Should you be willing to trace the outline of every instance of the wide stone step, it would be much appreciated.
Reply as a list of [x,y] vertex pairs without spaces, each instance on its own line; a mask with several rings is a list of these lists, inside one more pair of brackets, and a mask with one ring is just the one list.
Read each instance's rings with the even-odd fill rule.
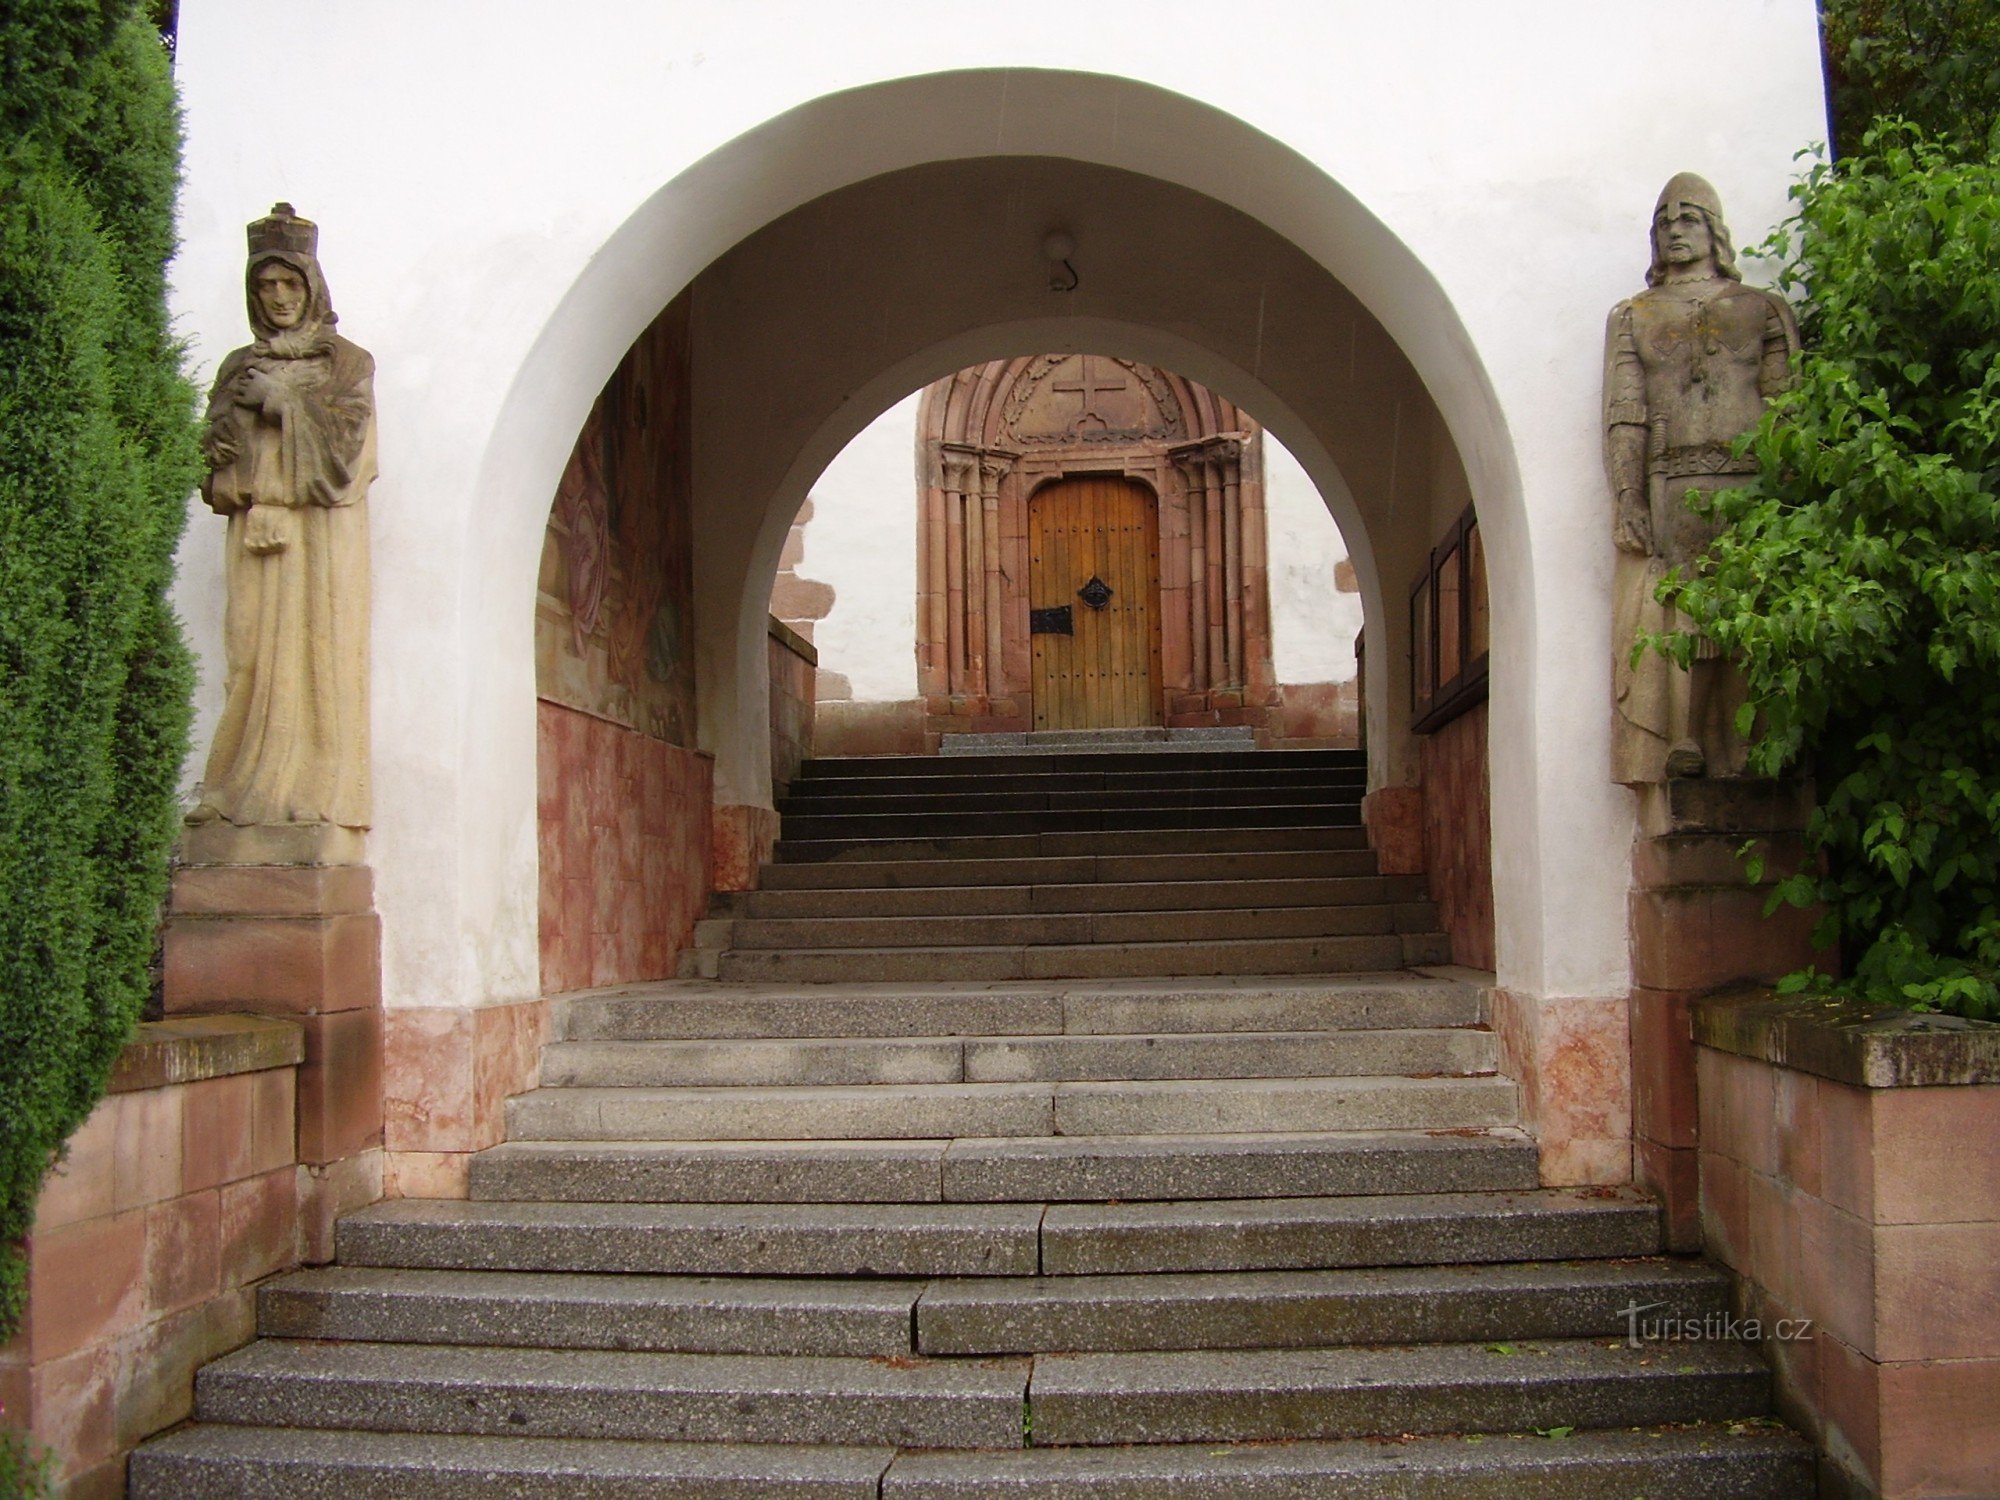
[[1283,1348],[1624,1336],[1629,1323],[1622,1309],[1646,1305],[1649,1318],[1699,1319],[1728,1310],[1730,1282],[1721,1271],[1698,1263],[1659,1260],[1569,1262],[1344,1270],[942,1280],[924,1285],[915,1307],[918,1348],[931,1355]]
[[959,986],[935,983],[760,986],[699,981],[664,981],[560,998],[556,1007],[561,1036],[574,1040],[771,1039],[795,1038],[1000,1036],[1442,1028],[1479,1025],[1485,1020],[1481,990],[1473,983],[1392,971],[1335,976],[1253,976],[1102,984]]
[[774,860],[786,863],[814,863],[828,860],[887,861],[976,860],[1027,857],[1098,857],[1301,851],[1362,851],[1368,849],[1366,833],[1355,820],[1327,817],[1316,823],[1270,826],[1240,818],[1226,826],[1128,830],[945,834],[914,834],[876,827],[860,837],[806,837],[790,829],[774,850]]
[[987,982],[1018,979],[1095,978],[1354,973],[1450,961],[1449,941],[1441,931],[1225,940],[989,946],[731,949],[717,955],[717,977],[731,982],[812,983],[845,981],[903,982],[942,978],[962,982]]
[[1022,1405],[1030,1373],[1028,1360],[899,1360],[298,1342],[265,1339],[203,1368],[196,1380],[195,1416],[204,1422],[520,1437],[573,1437],[744,1444],[892,1445],[931,1448],[1018,1448],[1023,1442]]
[[914,1083],[1256,1078],[1361,1075],[1430,1075],[1490,1073],[1497,1066],[1497,1038],[1487,1031],[1442,1029],[1417,1031],[1166,1034],[1102,1037],[834,1038],[830,1039],[556,1042],[543,1052],[542,1081],[544,1087],[813,1086]]
[[1160,789],[1176,792],[1209,788],[1279,787],[1293,784],[1365,787],[1367,774],[1364,766],[1272,767],[1256,762],[1210,767],[1157,762],[1117,771],[1089,770],[1043,771],[1010,769],[968,773],[945,763],[931,762],[936,769],[861,777],[803,775],[788,784],[787,796],[802,801],[824,798],[941,794],[1003,794],[1043,792],[1136,791]]
[[1557,1427],[1624,1427],[1759,1417],[1768,1410],[1769,1370],[1753,1351],[1735,1343],[1686,1344],[1663,1360],[1657,1347],[1628,1348],[1616,1340],[1547,1340],[1493,1345],[1459,1344],[1406,1347],[1055,1355],[1036,1358],[1030,1396],[1035,1442],[1058,1446],[1130,1443],[1264,1441],[1409,1433],[1516,1432]]
[[1142,774],[1164,770],[1212,769],[1226,771],[1245,769],[1292,771],[1323,768],[1366,769],[1365,751],[1338,749],[1292,749],[1245,753],[1192,751],[1167,766],[1149,751],[1067,754],[1051,751],[1028,755],[956,756],[946,759],[935,756],[907,755],[820,758],[806,761],[798,778],[803,781],[848,780],[882,776],[1014,774],[1109,774],[1127,771]]
[[1238,881],[1373,878],[1410,879],[1406,877],[1378,877],[1374,852],[1353,842],[1351,830],[1338,830],[1348,846],[1243,852],[1034,855],[1011,857],[891,860],[843,859],[820,863],[772,863],[762,867],[759,896],[778,892],[998,886],[1072,886],[1095,882],[1144,884],[1173,883],[1225,886]]
[[355,1212],[337,1226],[339,1260],[345,1265],[455,1269],[712,1276],[867,1276],[882,1277],[1116,1275],[1195,1271],[1298,1270],[1651,1256],[1660,1252],[1658,1207],[1634,1194],[1537,1188],[1528,1191],[1114,1204],[738,1204],[530,1203],[395,1199]]
[[927,813],[974,814],[1037,811],[1062,812],[1348,803],[1357,802],[1365,792],[1365,778],[1354,775],[1192,785],[1138,784],[1123,778],[1073,786],[1053,777],[1048,785],[1004,790],[985,782],[967,781],[912,789],[912,783],[897,781],[833,790],[819,785],[782,798],[777,808],[783,818]]
[[1350,1500],[1630,1500],[1711,1497],[1715,1500],[1808,1500],[1815,1493],[1813,1450],[1792,1433],[1764,1425],[1691,1425],[1640,1431],[1576,1432],[1560,1442],[1531,1435],[1462,1437],[1440,1436],[1229,1446],[1211,1444],[1084,1448],[1041,1447],[1015,1452],[902,1454],[891,1464],[882,1482],[882,1500],[1308,1500],[1308,1496]]
[[399,1269],[341,1266],[299,1272],[262,1285],[258,1300],[258,1331],[265,1337],[320,1340],[856,1357],[902,1357],[912,1353],[912,1311],[927,1281],[734,1278]]
[[895,1277],[1035,1275],[1039,1260],[1040,1205],[926,1204],[685,1205],[488,1203],[444,1200],[392,1200],[347,1215],[337,1226],[337,1245],[341,1264],[442,1269],[625,1273],[708,1276],[828,1276]]
[[789,919],[736,918],[730,924],[730,940],[735,951],[786,949],[1049,946],[1136,944],[1171,942],[1200,943],[1275,938],[1370,935],[1436,931],[1439,917],[1428,900],[1407,903],[1301,906],[1215,910],[1161,910],[1086,912],[1046,912],[1024,915],[879,916]]
[[1814,1494],[1812,1449],[1793,1434],[1762,1423],[1619,1431],[1579,1431],[1559,1442],[1535,1436],[1430,1437],[1232,1446],[1206,1444],[895,1453],[887,1448],[788,1447],[477,1437],[214,1426],[185,1427],[140,1449],[132,1461],[132,1500],[290,1500],[325,1495],[350,1500],[486,1500],[498,1493],[524,1500],[753,1500],[768,1496],[839,1500],[1301,1500],[1309,1495],[1374,1500],[1627,1500],[1635,1496],[1808,1500]]
[[1303,800],[1277,793],[1253,804],[1221,807],[1205,799],[1149,806],[1103,805],[1069,807],[1059,810],[963,812],[794,813],[784,819],[782,837],[803,842],[855,838],[907,840],[1014,834],[1074,834],[1098,831],[1273,829],[1308,826],[1360,826],[1359,793],[1350,796]]
[[1045,913],[1127,912],[1346,906],[1423,902],[1427,894],[1421,877],[1368,876],[1342,879],[1212,879],[1002,885],[996,884],[872,888],[782,889],[718,895],[711,903],[710,916],[771,920],[868,917],[959,917]]
[[893,1141],[651,1142],[510,1141],[475,1155],[470,1166],[471,1196],[483,1201],[687,1203],[1152,1201],[1169,1199],[1332,1196],[1534,1189],[1539,1162],[1532,1142],[1515,1130],[1480,1133],[1365,1132],[1216,1135],[1088,1136]]
[[1347,1266],[1430,1265],[1657,1255],[1660,1241],[1657,1205],[1636,1194],[1595,1190],[1542,1189],[1520,1192],[1049,1205],[1041,1225],[1041,1266],[1046,1275],[1142,1274],[1151,1272],[1337,1268]]
[[1381,1077],[858,1085],[817,1087],[649,1088],[542,1088],[507,1101],[509,1136],[517,1140],[683,1140],[918,1139],[970,1136],[1120,1135],[1485,1128],[1517,1123],[1517,1087],[1507,1078],[1483,1077],[1423,1078]]
[[472,1436],[199,1424],[174,1431],[136,1451],[129,1466],[131,1500],[446,1500],[750,1500],[781,1496],[799,1500],[879,1500],[881,1479],[895,1453],[892,1448],[718,1444]]

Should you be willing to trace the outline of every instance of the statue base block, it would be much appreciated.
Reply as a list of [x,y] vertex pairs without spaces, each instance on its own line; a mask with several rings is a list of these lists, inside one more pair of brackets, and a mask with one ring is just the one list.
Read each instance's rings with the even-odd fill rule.
[[331,866],[360,865],[365,859],[365,831],[328,823],[308,823],[241,826],[220,819],[185,826],[181,841],[181,859],[189,865],[290,866]]
[[[1769,884],[1798,869],[1805,857],[1801,831],[1814,803],[1810,782],[1716,778],[1673,781],[1642,787],[1629,910],[1633,987],[1630,1010],[1636,1180],[1662,1201],[1669,1248],[1686,1252],[1700,1247],[1696,1081],[1691,1007],[1696,999],[1732,985],[1770,982],[1827,956],[1812,949],[1810,935],[1818,913],[1787,907],[1764,917]],[[1752,883],[1738,851],[1753,843],[1765,861],[1761,882]]]
[[[229,862],[184,865],[175,872],[164,942],[164,1009],[169,1015],[233,1012],[287,1017],[303,1026],[305,1055],[298,1077],[298,1160],[311,1166],[335,1162],[381,1146],[383,1057],[379,918],[372,908],[372,870],[360,864],[282,862],[266,864]],[[292,830],[230,830],[236,833],[288,833]]]

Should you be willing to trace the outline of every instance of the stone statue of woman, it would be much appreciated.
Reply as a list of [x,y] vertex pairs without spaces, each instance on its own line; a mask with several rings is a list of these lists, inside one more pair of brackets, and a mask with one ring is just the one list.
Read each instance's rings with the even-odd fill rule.
[[317,227],[281,203],[248,227],[247,303],[257,341],[226,356],[211,391],[202,446],[210,469],[201,491],[210,508],[227,518],[226,696],[191,824],[368,826],[371,812],[368,711],[370,578],[366,495],[377,469],[372,356],[334,331],[336,319],[316,255]]
[[1682,777],[1742,775],[1748,750],[1734,723],[1744,692],[1741,676],[1710,640],[1699,640],[1688,671],[1650,649],[1633,661],[1633,647],[1643,634],[1692,633],[1692,621],[1653,597],[1667,570],[1692,564],[1714,541],[1718,528],[1689,507],[1688,493],[1744,485],[1757,473],[1755,458],[1735,456],[1734,441],[1755,426],[1767,401],[1789,384],[1800,336],[1790,307],[1778,293],[1743,285],[1717,194],[1703,178],[1685,172],[1669,180],[1654,209],[1646,290],[1614,307],[1606,330],[1605,465],[1615,504],[1612,530],[1618,556],[1615,578],[1613,780],[1631,785]]

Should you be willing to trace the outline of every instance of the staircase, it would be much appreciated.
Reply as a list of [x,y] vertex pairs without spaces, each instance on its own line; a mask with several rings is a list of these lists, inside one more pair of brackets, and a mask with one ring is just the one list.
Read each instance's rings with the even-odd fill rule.
[[1435,917],[1416,885],[1377,874],[1356,822],[1361,766],[1352,755],[1111,755],[820,762],[794,787],[778,862],[706,927],[688,978],[568,997],[537,1090],[509,1102],[510,1140],[473,1160],[470,1201],[387,1201],[341,1222],[336,1265],[274,1279],[259,1297],[260,1340],[200,1373],[195,1423],[141,1448],[130,1466],[135,1497],[892,1497],[897,1500],[1621,1497],[1803,1497],[1812,1493],[1810,1449],[1768,1418],[1768,1373],[1754,1351],[1730,1341],[1627,1345],[1627,1307],[1692,1323],[1727,1310],[1727,1280],[1708,1265],[1662,1257],[1656,1207],[1628,1190],[1543,1190],[1473,977],[1447,968]]

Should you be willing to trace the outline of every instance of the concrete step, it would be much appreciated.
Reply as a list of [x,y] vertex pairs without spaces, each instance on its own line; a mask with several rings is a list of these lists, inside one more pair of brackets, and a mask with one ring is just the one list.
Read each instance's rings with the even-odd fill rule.
[[1599,1259],[1659,1254],[1658,1207],[1635,1194],[1594,1190],[1536,1190],[1149,1203],[686,1204],[478,1202],[461,1200],[392,1200],[350,1214],[337,1227],[339,1261],[348,1266],[706,1276],[1083,1276]]
[[1233,1446],[1197,1445],[900,1453],[887,1448],[791,1447],[477,1437],[216,1426],[184,1427],[141,1448],[132,1461],[132,1500],[292,1500],[325,1495],[350,1500],[487,1500],[496,1493],[527,1500],[743,1500],[787,1496],[825,1500],[1284,1500],[1335,1495],[1354,1500],[1629,1500],[1634,1496],[1811,1500],[1813,1450],[1788,1431],[1761,1423],[1577,1433],[1558,1443],[1537,1436],[1431,1437]]
[[1626,1336],[1628,1306],[1654,1307],[1647,1315],[1697,1320],[1728,1311],[1730,1286],[1725,1273],[1697,1262],[1654,1260],[1558,1262],[1352,1270],[941,1280],[923,1286],[915,1308],[918,1348],[929,1355],[1293,1348]]
[[[1110,773],[1128,770],[1143,773],[1163,768],[1151,752],[1137,751],[1066,755],[1053,749],[1029,755],[955,756],[902,755],[818,758],[805,762],[798,779],[811,781],[928,774]],[[1332,767],[1366,770],[1365,751],[1321,748],[1259,751],[1247,757],[1238,752],[1191,752],[1173,762],[1173,769],[1232,769],[1289,770]]]
[[712,1276],[902,1277],[1032,1275],[1038,1271],[1041,1205],[923,1204],[686,1205],[493,1203],[391,1199],[344,1217],[337,1227],[338,1259],[346,1266]]
[[1170,852],[1124,854],[889,860],[843,859],[820,863],[774,863],[763,866],[758,895],[797,891],[1005,886],[1075,886],[1098,882],[1147,884],[1167,882],[1223,888],[1237,881],[1342,880],[1356,878],[1413,879],[1378,876],[1373,852],[1355,842],[1352,830],[1338,830],[1350,847],[1214,853]]
[[1397,904],[1359,904],[1230,909],[1073,912],[1046,911],[1022,915],[871,916],[782,919],[735,918],[727,933],[734,950],[933,947],[986,947],[1218,942],[1249,939],[1365,935],[1438,930],[1437,911],[1427,900]]
[[1400,971],[1321,976],[1255,975],[1188,980],[979,986],[930,983],[760,986],[699,981],[663,981],[565,997],[557,1002],[558,1035],[573,1040],[740,1039],[997,1036],[1473,1027],[1486,1020],[1480,987],[1473,983]]
[[882,1480],[881,1500],[1200,1500],[1521,1500],[1632,1500],[1636,1497],[1729,1500],[1808,1500],[1815,1494],[1813,1450],[1789,1431],[1759,1423],[1574,1433],[1561,1442],[1532,1435],[1396,1437],[1241,1446],[1155,1445],[1115,1448],[1042,1447],[989,1454],[899,1454]]
[[1498,1041],[1491,1032],[1461,1029],[1413,1031],[1166,1034],[1106,1037],[988,1038],[864,1038],[759,1040],[555,1042],[543,1050],[543,1087],[822,1086],[911,1083],[1255,1078],[1366,1075],[1462,1075],[1494,1072]]
[[1101,1275],[1183,1271],[1327,1269],[1349,1266],[1429,1265],[1650,1256],[1661,1250],[1657,1204],[1629,1191],[1544,1189],[1519,1192],[1051,1205],[1042,1217],[1041,1264],[1044,1275]]
[[1534,1189],[1539,1177],[1534,1144],[1515,1130],[1489,1133],[1362,1132],[1219,1135],[1032,1137],[914,1141],[634,1142],[511,1141],[477,1154],[471,1164],[471,1197],[485,1201],[691,1203],[1133,1201]]
[[1752,1350],[1734,1343],[1685,1344],[1663,1360],[1658,1349],[1598,1339],[1376,1348],[1082,1354],[1036,1358],[1030,1396],[1035,1443],[1059,1446],[1129,1443],[1267,1441],[1409,1433],[1517,1432],[1556,1427],[1605,1428],[1754,1418],[1768,1412],[1769,1370]]
[[828,949],[732,949],[719,953],[715,976],[726,981],[767,983],[902,982],[943,979],[966,983],[1034,979],[1354,973],[1449,962],[1450,942],[1440,931],[1234,940],[1054,944],[1031,946],[954,946]]
[[1012,770],[967,773],[954,766],[935,763],[907,774],[848,777],[804,776],[789,782],[787,797],[802,800],[851,796],[884,796],[928,793],[1003,793],[1106,790],[1137,791],[1155,788],[1180,791],[1203,788],[1275,787],[1294,783],[1365,787],[1367,771],[1361,767],[1274,768],[1252,763],[1213,768],[1158,762],[1142,768],[1111,771],[1074,769],[1060,772]]
[[1225,826],[1154,829],[915,835],[875,826],[859,837],[809,837],[790,829],[774,851],[774,860],[787,863],[814,863],[832,859],[869,861],[983,860],[988,858],[1162,855],[1367,850],[1366,832],[1355,821],[1328,816],[1315,824],[1268,826],[1245,818]]
[[919,840],[972,836],[1087,833],[1119,831],[1273,829],[1309,826],[1360,827],[1359,792],[1342,798],[1302,799],[1287,793],[1274,793],[1266,801],[1223,807],[1203,798],[1148,806],[1097,805],[1048,810],[962,812],[936,811],[845,813],[793,813],[784,819],[780,837],[804,842],[853,838]]
[[1366,877],[1339,879],[1180,880],[871,888],[785,889],[719,894],[711,901],[710,914],[738,919],[779,920],[902,916],[955,917],[1049,913],[1221,910],[1411,903],[1427,900],[1422,877]]
[[588,1275],[335,1266],[300,1272],[265,1283],[258,1291],[258,1332],[265,1337],[342,1341],[856,1357],[902,1357],[911,1353],[913,1311],[925,1281],[679,1277],[647,1275]]
[[794,1446],[472,1436],[197,1424],[175,1430],[137,1450],[130,1463],[130,1496],[135,1500],[449,1500],[761,1500],[879,1500],[881,1479],[896,1451],[889,1447]]
[[1037,730],[1021,732],[973,732],[942,735],[939,754],[946,756],[987,754],[1030,753],[1049,750],[1097,753],[1116,752],[1126,749],[1255,752],[1254,730],[1248,725],[1180,728],[1153,726],[1106,729]]
[[1222,782],[1177,786],[1156,781],[1135,785],[1124,779],[1070,785],[1061,778],[1049,778],[1053,785],[1005,790],[971,780],[923,787],[906,781],[870,782],[859,788],[810,787],[785,797],[777,808],[784,817],[934,813],[939,814],[1098,811],[1348,803],[1358,801],[1365,792],[1364,778],[1356,775],[1271,778],[1234,784]]
[[933,1138],[1477,1129],[1515,1125],[1518,1117],[1516,1085],[1496,1076],[1427,1078],[1375,1077],[1058,1082],[1050,1081],[790,1087],[674,1088],[539,1088],[507,1102],[508,1132],[512,1140],[667,1140],[928,1139]]
[[195,1416],[203,1422],[501,1436],[756,1444],[892,1445],[931,1448],[993,1448],[1023,1445],[1022,1405],[1030,1371],[1027,1360],[946,1361],[674,1354],[424,1345],[341,1344],[262,1340],[205,1367],[196,1378]]

